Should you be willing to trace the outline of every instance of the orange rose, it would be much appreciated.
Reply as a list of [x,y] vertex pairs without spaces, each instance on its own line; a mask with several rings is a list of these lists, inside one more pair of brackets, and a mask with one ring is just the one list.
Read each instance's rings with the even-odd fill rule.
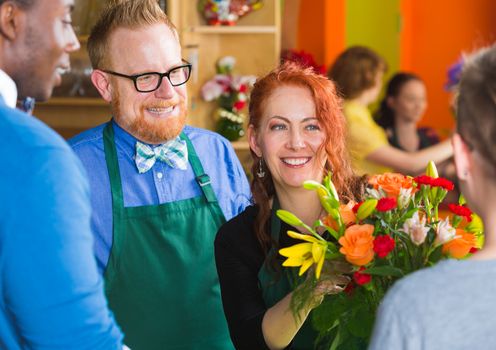
[[456,229],[456,234],[455,238],[448,242],[443,245],[442,252],[446,254],[447,253],[452,257],[456,259],[460,259],[466,256],[470,251],[470,250],[476,246],[476,239],[475,234],[469,233],[462,229]]
[[413,179],[402,174],[398,173],[384,173],[386,174],[372,176],[369,180],[369,184],[370,184],[376,189],[382,188],[386,193],[388,197],[398,197],[401,188],[408,189],[413,187]]
[[[353,211],[353,207],[357,204],[353,201],[351,201],[346,204],[340,204],[339,211],[340,214],[342,219],[345,226],[346,227],[356,222],[356,215]],[[322,220],[324,224],[332,228],[337,231],[339,228],[337,222],[329,215],[328,215]]]
[[341,245],[340,252],[345,255],[346,260],[352,264],[358,266],[362,266],[368,264],[374,258],[373,243],[374,238],[373,236],[374,226],[369,224],[363,225],[354,225],[347,228],[343,236],[338,240]]

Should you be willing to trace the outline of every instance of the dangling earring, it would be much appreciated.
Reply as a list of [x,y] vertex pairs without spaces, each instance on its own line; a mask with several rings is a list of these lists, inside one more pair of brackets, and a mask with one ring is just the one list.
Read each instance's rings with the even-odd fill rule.
[[257,175],[259,178],[263,178],[265,175],[265,173],[263,169],[262,158],[260,158],[259,161],[259,169],[257,173]]

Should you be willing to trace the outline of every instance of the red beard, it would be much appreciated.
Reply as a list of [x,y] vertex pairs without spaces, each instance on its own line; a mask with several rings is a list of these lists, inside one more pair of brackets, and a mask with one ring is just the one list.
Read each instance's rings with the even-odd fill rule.
[[[141,106],[140,113],[132,119],[121,114],[120,107],[120,97],[117,91],[112,98],[112,106],[113,116],[116,122],[126,131],[141,141],[152,144],[160,144],[177,137],[181,132],[184,127],[186,119],[186,106],[184,98],[180,97],[179,103],[176,102],[172,103],[164,101],[159,101]],[[152,107],[161,108],[166,108],[173,105],[180,109],[179,115],[164,118],[145,117],[145,110]]]

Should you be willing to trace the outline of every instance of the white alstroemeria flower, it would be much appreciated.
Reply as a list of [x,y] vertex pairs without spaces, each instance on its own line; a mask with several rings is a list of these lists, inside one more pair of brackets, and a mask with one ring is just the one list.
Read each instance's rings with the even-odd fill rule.
[[399,209],[403,209],[407,207],[409,204],[411,200],[412,196],[412,188],[404,189],[406,188],[401,188],[397,199],[398,207]]
[[424,217],[420,220],[418,211],[409,219],[405,220],[404,224],[403,229],[410,237],[413,243],[417,245],[417,246],[423,243],[429,231],[429,227],[426,226],[426,218]]
[[236,59],[232,56],[226,56],[221,58],[220,58],[217,63],[219,67],[226,68],[230,71],[231,70],[232,70],[236,62]]
[[386,197],[386,195],[382,189],[379,189],[379,190],[371,188],[367,188],[366,191],[370,197],[371,197],[378,200],[382,198]]
[[212,101],[220,97],[221,95],[224,91],[224,86],[220,84],[216,81],[215,80],[211,80],[206,83],[202,86],[201,92],[202,96],[205,101]]
[[449,224],[449,219],[448,216],[445,220],[441,220],[438,224],[437,229],[437,235],[435,241],[435,245],[441,245],[450,241],[455,238],[456,234],[456,229],[452,227],[450,223]]

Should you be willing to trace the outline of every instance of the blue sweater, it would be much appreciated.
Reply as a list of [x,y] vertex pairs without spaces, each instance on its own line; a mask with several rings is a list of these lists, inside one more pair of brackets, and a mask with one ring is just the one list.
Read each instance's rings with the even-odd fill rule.
[[2,162],[0,169],[0,348],[12,350],[23,349],[118,349],[121,345],[122,336],[107,306],[103,291],[102,279],[98,273],[92,249],[92,235],[90,229],[90,216],[89,187],[80,162],[67,145],[57,134],[35,118],[6,106],[0,98],[0,158]]

